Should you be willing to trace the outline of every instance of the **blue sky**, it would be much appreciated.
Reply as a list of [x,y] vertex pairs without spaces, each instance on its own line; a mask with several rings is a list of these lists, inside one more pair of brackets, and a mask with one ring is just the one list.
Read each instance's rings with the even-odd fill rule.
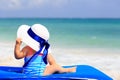
[[120,0],[0,0],[0,17],[4,18],[11,17],[27,17],[32,18],[30,17],[47,18],[57,18],[55,17],[62,18],[120,18]]

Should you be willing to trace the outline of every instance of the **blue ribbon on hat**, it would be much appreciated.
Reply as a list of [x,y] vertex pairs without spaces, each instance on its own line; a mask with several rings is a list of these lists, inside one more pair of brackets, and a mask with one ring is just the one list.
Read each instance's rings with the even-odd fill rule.
[[[45,64],[47,64],[47,54],[48,54],[49,45],[50,46],[48,42],[49,42],[40,37],[37,34],[34,33],[31,28],[28,31],[27,33],[28,33],[28,34],[30,37],[33,38],[35,41],[39,42],[40,45],[40,49],[29,59],[28,62],[26,62],[23,67],[27,66],[28,65],[28,63],[32,62],[41,52],[43,49],[44,48],[44,51],[43,51],[43,56],[42,57]],[[45,48],[44,47],[45,47]]]

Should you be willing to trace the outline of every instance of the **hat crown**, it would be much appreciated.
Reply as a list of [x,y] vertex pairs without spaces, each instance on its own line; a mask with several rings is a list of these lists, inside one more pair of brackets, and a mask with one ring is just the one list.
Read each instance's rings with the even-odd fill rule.
[[34,33],[38,36],[46,40],[46,42],[49,38],[49,33],[46,27],[40,24],[34,24],[31,28]]

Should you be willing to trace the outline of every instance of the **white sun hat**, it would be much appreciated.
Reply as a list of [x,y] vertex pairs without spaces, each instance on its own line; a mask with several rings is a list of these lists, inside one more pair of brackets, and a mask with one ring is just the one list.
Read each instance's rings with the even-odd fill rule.
[[[35,35],[42,38],[46,41],[49,39],[49,33],[46,27],[40,24],[34,24],[34,25],[30,27],[31,26],[25,25],[21,25],[18,29],[17,34],[17,38],[21,38],[22,41],[36,51],[38,51],[40,48],[40,43],[30,36],[30,35],[33,31],[34,34],[35,32]],[[31,31],[29,35],[28,32],[28,31],[31,29],[32,32]]]

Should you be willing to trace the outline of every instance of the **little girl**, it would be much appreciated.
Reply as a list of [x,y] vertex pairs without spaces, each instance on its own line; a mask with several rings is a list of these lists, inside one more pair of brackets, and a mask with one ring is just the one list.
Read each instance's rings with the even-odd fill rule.
[[[60,73],[69,72],[74,72],[76,71],[76,67],[68,68],[64,68],[57,64],[54,59],[52,55],[51,54],[51,50],[50,50],[48,41],[49,37],[49,33],[46,27],[40,24],[34,24],[34,25],[30,27],[26,25],[23,25],[19,27],[17,34],[18,38],[17,37],[16,42],[14,50],[14,54],[16,59],[20,59],[24,58],[25,62],[25,65],[23,67],[23,73],[27,74],[31,74],[37,76],[43,76],[52,74],[56,72]],[[27,44],[27,46],[26,46],[22,49],[20,49],[21,43],[23,42]],[[35,56],[34,58],[32,57]]]

